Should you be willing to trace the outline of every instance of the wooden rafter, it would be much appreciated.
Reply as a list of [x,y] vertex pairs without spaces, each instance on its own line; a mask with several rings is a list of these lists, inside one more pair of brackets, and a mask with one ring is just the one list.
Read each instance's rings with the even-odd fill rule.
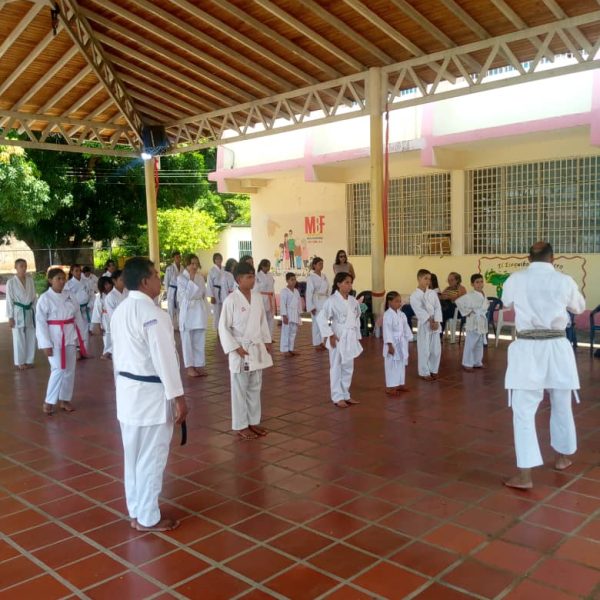
[[62,87],[49,99],[45,103],[39,110],[40,113],[44,113],[51,108],[76,86],[86,77],[92,73],[92,69],[89,65],[85,65],[77,74],[72,77],[66,85]]
[[35,18],[40,11],[42,6],[38,4],[34,4],[7,37],[0,46],[0,59],[4,54],[8,50]]

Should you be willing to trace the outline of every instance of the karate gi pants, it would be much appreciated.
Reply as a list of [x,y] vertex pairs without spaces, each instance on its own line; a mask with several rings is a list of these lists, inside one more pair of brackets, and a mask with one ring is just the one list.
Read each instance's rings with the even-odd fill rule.
[[230,372],[232,415],[232,430],[239,431],[245,429],[250,425],[258,425],[261,420],[261,402],[260,395],[262,384],[262,370],[256,370],[237,373]]
[[323,343],[324,340],[317,322],[318,310],[317,313],[311,316],[312,320],[312,342],[313,346],[317,346]]
[[158,500],[162,487],[164,470],[167,462],[170,442],[173,434],[173,421],[162,424],[147,426],[139,426],[120,423],[124,453],[124,477],[126,501],[130,519],[137,519],[138,523],[146,528],[158,523],[161,517]]
[[12,330],[14,361],[15,366],[19,366],[34,363],[36,347],[36,339],[35,328],[31,327],[14,327]]
[[271,337],[271,339],[273,339],[274,327],[275,322],[273,314],[271,311],[266,311],[266,315],[265,313],[266,319],[268,324]]
[[66,345],[66,368],[61,370],[61,351],[60,347],[54,347],[52,356],[48,357],[51,370],[47,388],[45,402],[53,405],[59,401],[71,401],[73,393],[75,377],[76,357],[76,346],[72,345]]
[[206,329],[192,329],[190,330],[181,330],[180,332],[182,349],[184,364],[185,368],[194,367],[204,367],[206,363],[205,358],[205,341]]
[[179,329],[179,311],[176,305],[176,295],[175,291],[171,293],[167,293],[167,311],[171,319],[174,329],[177,330]]
[[439,328],[435,331],[431,330],[428,322],[423,324],[419,323],[417,331],[418,372],[419,375],[425,377],[438,373],[441,356],[441,344],[440,337],[441,329]]
[[105,332],[103,335],[103,354],[112,353],[112,341],[110,332]]
[[394,360],[393,355],[388,354],[384,358],[384,363],[386,387],[392,388],[404,385],[405,381],[405,366],[403,360]]
[[482,366],[484,342],[485,334],[481,334],[475,331],[468,331],[466,334],[462,360],[462,364],[464,367],[471,368],[475,366]]
[[222,303],[216,303],[212,305],[213,313],[213,329],[218,331],[218,325],[222,309]]
[[[536,431],[535,416],[539,405],[543,398],[543,390],[512,390],[511,401],[513,416],[514,437],[517,463],[518,468],[532,468],[543,464]],[[550,439],[552,448],[558,453],[568,455],[575,453],[577,446],[576,432],[572,409],[572,390],[566,390],[550,389],[549,393],[551,406],[550,425]]]
[[295,341],[297,333],[298,327],[298,323],[289,323],[287,324],[282,324],[280,343],[280,351],[283,353],[293,351],[295,346]]
[[[80,332],[82,338],[86,349],[89,351],[89,341],[90,327],[88,327],[92,324],[88,321],[88,313],[85,308],[80,310],[83,320],[86,325]],[[77,344],[78,348],[79,350],[79,344]],[[91,314],[91,308],[90,310],[90,316]]]
[[329,349],[330,371],[330,385],[332,402],[336,403],[342,400],[347,400],[351,398],[350,393],[350,388],[352,379],[354,364],[354,359],[343,363],[337,345],[334,349]]

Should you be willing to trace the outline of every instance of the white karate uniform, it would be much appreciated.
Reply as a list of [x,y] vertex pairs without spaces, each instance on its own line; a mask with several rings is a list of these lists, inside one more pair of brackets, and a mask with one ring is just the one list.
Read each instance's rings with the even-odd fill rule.
[[274,288],[275,281],[273,275],[270,273],[265,273],[257,270],[256,275],[254,290],[260,293],[262,297],[266,316],[271,336],[273,339],[274,323],[274,318],[276,311]]
[[197,273],[194,280],[190,279],[189,272],[185,269],[177,280],[177,295],[179,307],[179,326],[184,364],[186,368],[195,367],[200,368],[206,365],[205,353],[205,338],[208,319],[208,309],[206,299],[206,286],[203,276]]
[[89,288],[94,295],[98,292],[98,278],[94,273],[90,273],[89,276],[82,272],[82,277],[87,283]]
[[[405,315],[401,310],[396,311],[392,308],[388,308],[385,312],[383,318],[383,351],[385,374],[386,387],[394,388],[405,384],[405,368],[408,364],[409,352],[409,343],[413,338],[413,334]],[[394,349],[394,354],[390,354],[388,344],[392,344]]]
[[87,349],[89,342],[89,332],[91,324],[91,316],[93,307],[94,295],[91,286],[90,281],[82,276],[80,279],[73,277],[66,282],[64,289],[71,294],[72,298],[78,302],[81,314],[86,326],[81,332],[84,343]]
[[6,287],[6,318],[14,319],[15,325],[12,329],[14,364],[18,366],[29,364],[33,364],[35,357],[35,345],[36,339],[34,319],[37,298],[33,279],[31,275],[26,274],[24,285],[16,275],[8,280]]
[[295,340],[298,328],[301,324],[301,316],[302,308],[301,299],[298,289],[291,290],[286,286],[280,293],[280,313],[282,317],[287,317],[288,323],[282,323],[280,343],[280,351],[283,353],[293,351],[295,346]]
[[466,334],[462,360],[462,365],[467,368],[478,367],[482,367],[482,363],[485,337],[487,336],[488,328],[487,311],[490,303],[482,292],[472,291],[454,300],[461,314],[466,318],[465,328]]
[[[362,353],[360,326],[360,307],[358,301],[351,295],[345,300],[338,290],[325,301],[317,317],[321,339],[326,338],[326,346],[329,351],[330,367],[330,380],[331,398],[334,403],[350,399],[350,387],[353,373],[354,359]],[[330,336],[335,335],[338,339],[335,347],[331,346]]]
[[[432,290],[423,291],[418,288],[410,295],[410,304],[413,309],[418,320],[417,337],[418,367],[418,372],[420,376],[425,377],[438,373],[441,356],[441,342],[440,338],[442,315],[441,307],[437,293]],[[431,316],[440,326],[434,331],[430,328],[429,319]]]
[[107,312],[107,319],[106,323],[108,327],[108,332],[110,333],[112,328],[111,323],[112,316],[119,305],[125,300],[128,295],[128,290],[124,289],[122,293],[114,287],[106,296],[104,301],[104,305]]
[[[87,325],[82,316],[78,300],[74,299],[69,291],[64,290],[59,294],[49,289],[39,297],[36,309],[36,334],[38,346],[41,350],[52,348],[53,354],[48,359],[51,368],[45,402],[49,404],[55,404],[59,401],[70,401],[72,397],[75,377],[76,353],[77,344],[82,345],[78,333],[83,339],[83,334],[87,329]],[[73,323],[51,324],[48,321],[59,321],[64,322],[72,319]],[[82,352],[86,349],[83,341],[84,348],[81,348]]]
[[[169,446],[173,431],[174,412],[173,399],[183,395],[183,391],[172,325],[170,317],[156,305],[150,297],[140,291],[131,291],[125,301],[121,303],[112,316],[113,364],[115,373],[117,416],[120,423],[124,452],[124,474],[126,498],[129,516],[145,527],[153,526],[160,521],[158,498],[162,488],[163,473],[168,458]],[[139,376],[158,376],[161,382],[137,381],[123,376],[123,372]]]
[[[225,299],[219,325],[219,336],[224,352],[228,353],[231,385],[232,419],[232,429],[238,431],[245,429],[250,425],[259,425],[261,418],[261,409],[260,394],[262,382],[262,369],[272,366],[273,361],[265,346],[272,341],[261,295],[255,291],[251,292],[250,304],[239,288]],[[235,351],[241,346],[249,354],[243,358]]]
[[[580,388],[574,353],[566,337],[545,340],[517,339],[511,343],[508,349],[508,362],[505,380],[513,411],[513,420],[517,467],[530,468],[543,464],[535,426],[535,415],[545,390],[549,391],[551,406],[550,427],[551,445],[556,452],[567,455],[575,453],[577,446],[575,426],[572,411],[571,394]],[[502,298],[505,308],[514,307],[517,332],[538,329],[550,329],[564,332],[569,322],[568,310],[576,315],[585,311],[585,301],[573,279],[556,271],[551,263],[534,262],[526,269],[512,274],[504,284]]]
[[108,354],[112,353],[112,346],[110,330],[110,319],[106,303],[107,295],[97,293],[92,314],[92,324],[99,324],[102,330],[103,340],[103,354]]
[[178,269],[177,264],[173,263],[166,268],[163,283],[165,289],[167,293],[167,311],[176,330],[178,326],[178,314],[177,281],[184,269],[181,265]]
[[234,276],[231,272],[227,271],[223,271],[223,283],[224,287],[222,289],[224,292],[223,303],[227,296],[233,292],[237,289],[237,284]]
[[317,320],[320,311],[330,295],[330,290],[329,283],[325,274],[319,275],[312,270],[306,281],[306,292],[305,299],[307,312],[312,313],[313,310],[316,310],[316,314],[312,314],[312,342],[315,347],[323,343],[323,340]]
[[209,271],[207,285],[208,293],[216,302],[212,304],[213,312],[213,329],[218,330],[218,324],[224,299],[227,295],[227,290],[225,289],[224,272],[223,268],[220,268],[214,263]]

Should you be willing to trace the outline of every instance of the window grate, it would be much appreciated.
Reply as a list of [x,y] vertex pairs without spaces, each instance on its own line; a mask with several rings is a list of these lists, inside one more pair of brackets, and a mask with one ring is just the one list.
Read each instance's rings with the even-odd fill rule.
[[243,256],[248,255],[252,256],[252,240],[238,240],[238,257],[240,258]]
[[582,157],[486,168],[467,171],[465,247],[467,253],[478,254],[503,253],[526,253],[532,242],[543,239],[552,243],[555,252],[570,253],[600,253],[600,157]]
[[370,207],[370,183],[357,183],[347,185],[347,228],[348,250],[349,254],[357,256],[366,256],[371,254]]

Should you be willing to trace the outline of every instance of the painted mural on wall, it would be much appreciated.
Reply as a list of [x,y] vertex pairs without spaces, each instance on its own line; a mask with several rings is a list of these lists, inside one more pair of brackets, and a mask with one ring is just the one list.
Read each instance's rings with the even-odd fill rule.
[[[530,264],[526,256],[519,256],[511,255],[509,256],[482,256],[479,260],[479,272],[482,273],[486,282],[495,287],[497,297],[501,299],[503,285],[511,273],[526,268]],[[586,273],[586,258],[579,256],[564,256],[560,255],[555,257],[553,264],[556,270],[571,276],[575,280],[585,297]]]

